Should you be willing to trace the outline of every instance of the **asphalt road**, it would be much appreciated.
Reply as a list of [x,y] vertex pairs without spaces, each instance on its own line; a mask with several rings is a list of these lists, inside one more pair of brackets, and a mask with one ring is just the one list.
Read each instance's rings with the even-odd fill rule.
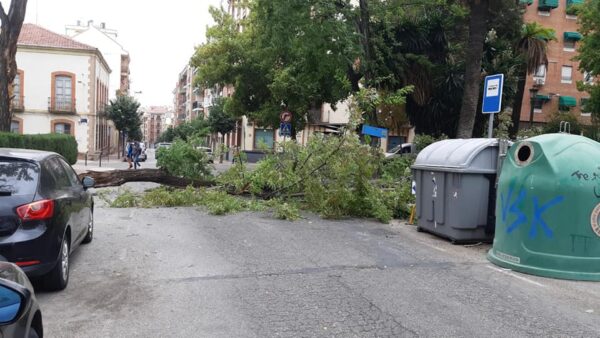
[[495,267],[485,260],[486,245],[463,247],[417,232],[414,227],[402,224],[384,225],[363,220],[325,221],[313,217],[295,222],[279,221],[266,214],[242,214],[224,217],[214,217],[192,208],[180,209],[98,209],[96,215],[96,233],[93,243],[82,247],[72,258],[71,280],[67,289],[57,293],[38,293],[47,337],[418,337],[597,337],[600,333],[600,284],[546,279],[515,273]]

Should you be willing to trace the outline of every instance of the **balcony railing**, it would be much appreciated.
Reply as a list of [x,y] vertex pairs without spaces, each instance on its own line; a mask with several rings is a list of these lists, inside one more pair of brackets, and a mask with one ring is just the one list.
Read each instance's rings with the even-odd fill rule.
[[56,98],[48,97],[48,108],[49,112],[56,113],[72,114],[76,113],[76,102],[74,98],[54,97]]
[[12,111],[16,112],[20,112],[24,111],[24,97],[16,96],[14,96],[11,102]]

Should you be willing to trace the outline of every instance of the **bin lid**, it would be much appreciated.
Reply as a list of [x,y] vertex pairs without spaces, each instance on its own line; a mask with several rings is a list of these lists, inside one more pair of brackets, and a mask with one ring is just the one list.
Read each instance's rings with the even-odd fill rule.
[[478,138],[480,139],[454,139],[444,140],[431,144],[420,152],[412,168],[414,169],[444,171],[453,172],[478,173],[496,173],[497,169],[498,139]]

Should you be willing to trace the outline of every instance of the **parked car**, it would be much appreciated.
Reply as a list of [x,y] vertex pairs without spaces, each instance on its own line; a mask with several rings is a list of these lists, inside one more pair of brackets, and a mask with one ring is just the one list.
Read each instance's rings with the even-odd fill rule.
[[411,143],[405,143],[397,146],[391,149],[387,152],[385,153],[385,157],[386,159],[390,159],[402,156],[409,154],[413,154],[416,153],[416,149],[415,144]]
[[208,163],[214,163],[213,155],[212,150],[210,147],[206,147],[200,146],[198,147],[196,147],[196,149],[201,150],[205,152],[206,152],[208,159]]
[[30,278],[40,279],[48,290],[62,290],[68,285],[70,265],[69,255],[82,243],[90,243],[93,238],[93,213],[94,203],[92,194],[87,190],[94,186],[94,180],[88,176],[80,180],[73,169],[62,156],[55,153],[30,150],[0,148],[0,260],[10,261],[21,267]]
[[7,338],[43,338],[43,329],[42,314],[32,286],[25,273],[17,266],[11,263],[5,262],[0,262],[0,336]]
[[144,162],[147,160],[147,155],[145,150],[142,150],[141,154],[139,156],[139,161]]

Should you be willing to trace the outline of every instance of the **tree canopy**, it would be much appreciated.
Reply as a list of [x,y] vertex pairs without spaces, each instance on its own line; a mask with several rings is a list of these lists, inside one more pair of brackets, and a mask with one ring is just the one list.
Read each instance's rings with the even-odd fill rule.
[[141,117],[139,111],[140,104],[134,97],[122,95],[115,99],[111,100],[107,108],[108,116],[115,124],[116,129],[131,139],[140,140],[142,139],[141,125],[142,123]]
[[588,74],[590,79],[596,79],[596,81],[583,82],[578,84],[580,89],[588,92],[590,97],[583,106],[585,110],[592,113],[592,121],[596,126],[600,126],[600,86],[597,79],[600,74],[600,0],[587,0],[584,5],[578,6],[578,14],[580,26],[579,30],[583,36],[578,48],[580,65],[580,69]]
[[[190,63],[198,69],[195,84],[205,88],[233,85],[236,91],[224,107],[225,112],[234,116],[245,115],[260,125],[277,126],[283,104],[294,114],[294,129],[302,128],[312,118],[310,112],[319,109],[323,103],[335,104],[359,93],[376,93],[378,105],[367,104],[363,116],[367,122],[383,126],[390,120],[396,121],[395,125],[409,121],[420,133],[456,135],[465,85],[466,54],[468,50],[470,4],[465,1],[443,0],[358,0],[317,0],[295,1],[271,0],[249,0],[241,3],[250,9],[248,17],[236,21],[223,8],[210,8],[215,24],[207,29],[207,42],[198,48]],[[514,76],[506,82],[514,87],[506,91],[514,97],[517,75],[514,46],[519,38],[522,23],[521,10],[514,0],[502,0],[487,8],[492,14],[483,21],[483,51],[472,57],[481,59],[481,64],[472,77],[470,86],[480,88],[483,72],[506,71]],[[476,107],[481,96],[479,92],[474,94]],[[475,130],[479,129],[477,116],[475,120]]]

